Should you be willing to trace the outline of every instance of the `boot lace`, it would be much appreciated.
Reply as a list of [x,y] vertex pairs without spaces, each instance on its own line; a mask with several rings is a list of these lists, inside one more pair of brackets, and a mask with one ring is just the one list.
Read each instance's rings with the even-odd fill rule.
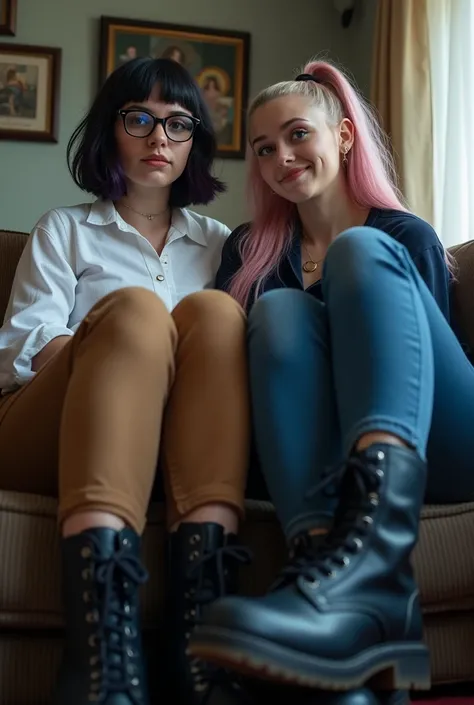
[[[239,564],[248,564],[252,558],[252,553],[246,546],[226,545],[214,550],[205,551],[188,569],[187,578],[190,584],[186,596],[194,606],[186,613],[185,617],[189,622],[188,639],[191,630],[199,621],[201,613],[205,607],[219,597],[225,596],[228,591],[227,587],[231,572],[238,569]],[[195,691],[202,695],[201,705],[206,705],[212,693],[213,687],[220,686],[223,690],[242,695],[243,692],[237,678],[225,670],[193,657],[190,663],[191,673],[193,677]]]
[[379,503],[379,490],[384,474],[376,460],[363,459],[353,456],[333,470],[327,472],[321,481],[307,492],[307,497],[311,497],[323,490],[329,497],[339,492],[340,499],[334,520],[334,526],[323,541],[317,552],[313,548],[311,537],[307,535],[298,538],[293,559],[281,572],[271,589],[275,590],[294,582],[300,575],[315,588],[319,587],[321,580],[334,578],[339,570],[348,566],[353,556],[361,551],[366,537],[373,523],[373,514]]
[[141,655],[134,646],[137,635],[135,624],[137,608],[136,593],[139,586],[147,581],[148,575],[138,558],[130,553],[128,542],[125,538],[122,545],[111,557],[105,557],[93,548],[83,549],[83,556],[90,559],[92,574],[95,579],[96,589],[88,592],[88,601],[92,603],[92,608],[86,615],[87,622],[98,625],[89,638],[89,644],[93,653],[89,662],[92,668],[89,701],[102,702],[112,693],[126,693],[134,705],[141,705],[143,694],[140,678]]

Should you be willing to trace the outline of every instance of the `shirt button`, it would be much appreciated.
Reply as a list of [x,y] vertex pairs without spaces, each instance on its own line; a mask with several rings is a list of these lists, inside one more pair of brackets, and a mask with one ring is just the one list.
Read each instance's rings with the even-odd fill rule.
[[156,279],[161,282],[164,281],[164,276],[160,274],[156,276]]

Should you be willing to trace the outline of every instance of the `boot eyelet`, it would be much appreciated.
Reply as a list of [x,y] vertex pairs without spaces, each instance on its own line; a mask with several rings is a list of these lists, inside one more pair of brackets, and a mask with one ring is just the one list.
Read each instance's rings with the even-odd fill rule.
[[196,611],[195,609],[191,609],[189,613],[191,617],[195,617],[196,615]]
[[329,571],[328,576],[327,574],[328,579],[333,579],[335,578],[337,574],[336,571]]
[[89,623],[97,623],[99,620],[99,616],[97,612],[98,611],[94,611],[86,613],[86,621]]
[[195,550],[196,551],[192,551],[189,555],[189,560],[192,561],[199,557],[199,552]]
[[86,568],[81,572],[81,576],[84,581],[88,581],[92,579],[93,576],[93,572],[91,568]]
[[95,681],[99,679],[101,674],[100,671],[92,671],[90,675],[91,680],[93,680]]
[[140,685],[140,681],[138,677],[137,679],[136,677],[131,680],[131,685],[135,687],[139,686]]
[[185,632],[185,639],[188,640],[189,640],[190,636],[190,632]]
[[366,525],[368,526],[373,524],[373,518],[367,515],[362,518],[362,522]]
[[370,503],[374,506],[377,506],[379,503],[379,495],[376,493],[373,492],[369,494]]
[[88,603],[92,601],[92,595],[91,591],[85,591],[83,594],[83,599],[84,603]]
[[379,460],[380,461],[385,459],[385,454],[384,452],[379,450],[378,452],[377,450],[376,456],[377,460]]
[[342,564],[345,568],[346,567],[350,564],[350,559],[346,556],[345,555],[342,559]]
[[96,635],[92,634],[94,635],[89,636],[88,641],[89,646],[93,648],[97,646],[97,640]]
[[129,658],[133,658],[135,655],[135,651],[134,653],[133,649],[128,648],[126,651],[127,655]]
[[85,558],[86,559],[90,558],[92,554],[92,550],[87,546],[86,546],[81,549],[81,557]]
[[354,537],[354,545],[357,551],[359,551],[362,549],[363,545],[363,543],[361,539],[356,537],[355,539]]
[[132,631],[130,627],[126,626],[124,629],[124,634],[129,637],[131,637],[132,633]]
[[122,546],[126,547],[130,545],[130,543],[129,539],[125,538],[123,538],[121,544],[122,542]]
[[201,536],[197,534],[190,536],[190,544],[194,545],[200,542],[201,540]]
[[124,605],[123,609],[125,614],[130,614],[131,612],[131,608],[129,604],[128,603]]
[[377,469],[376,473],[379,478],[383,478],[384,476],[384,471],[381,469]]
[[89,659],[89,663],[91,666],[95,666],[98,665],[99,661],[99,657],[98,656],[94,656]]

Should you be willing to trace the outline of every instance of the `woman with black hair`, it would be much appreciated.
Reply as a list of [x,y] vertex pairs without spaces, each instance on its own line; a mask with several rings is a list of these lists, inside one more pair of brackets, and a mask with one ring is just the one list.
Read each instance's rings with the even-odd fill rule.
[[189,204],[207,204],[225,187],[210,173],[216,146],[212,125],[198,86],[184,68],[172,60],[139,58],[126,63],[110,75],[68,144],[68,161],[75,184],[98,199],[91,203],[51,210],[35,226],[20,260],[0,338],[0,486],[6,490],[58,496],[67,638],[55,701],[58,705],[85,705],[96,700],[111,705],[149,705],[139,621],[138,588],[148,577],[140,559],[140,542],[158,463],[163,470],[167,515],[167,656],[175,689],[172,702],[201,703],[208,693],[210,674],[201,662],[187,660],[186,647],[190,631],[204,604],[234,589],[235,563],[246,559],[246,552],[235,544],[238,522],[242,515],[249,430],[244,312],[229,295],[212,289],[228,227],[186,209]]

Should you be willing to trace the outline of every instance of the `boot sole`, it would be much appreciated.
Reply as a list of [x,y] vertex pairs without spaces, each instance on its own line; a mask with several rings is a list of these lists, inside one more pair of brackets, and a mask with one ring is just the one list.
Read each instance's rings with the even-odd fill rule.
[[362,687],[371,679],[371,688],[383,690],[429,690],[431,685],[429,654],[427,647],[423,644],[408,642],[380,644],[348,659],[338,661],[311,656],[273,643],[260,638],[220,628],[201,628],[190,639],[188,650],[194,656],[248,675],[271,681],[329,690],[347,690]]

